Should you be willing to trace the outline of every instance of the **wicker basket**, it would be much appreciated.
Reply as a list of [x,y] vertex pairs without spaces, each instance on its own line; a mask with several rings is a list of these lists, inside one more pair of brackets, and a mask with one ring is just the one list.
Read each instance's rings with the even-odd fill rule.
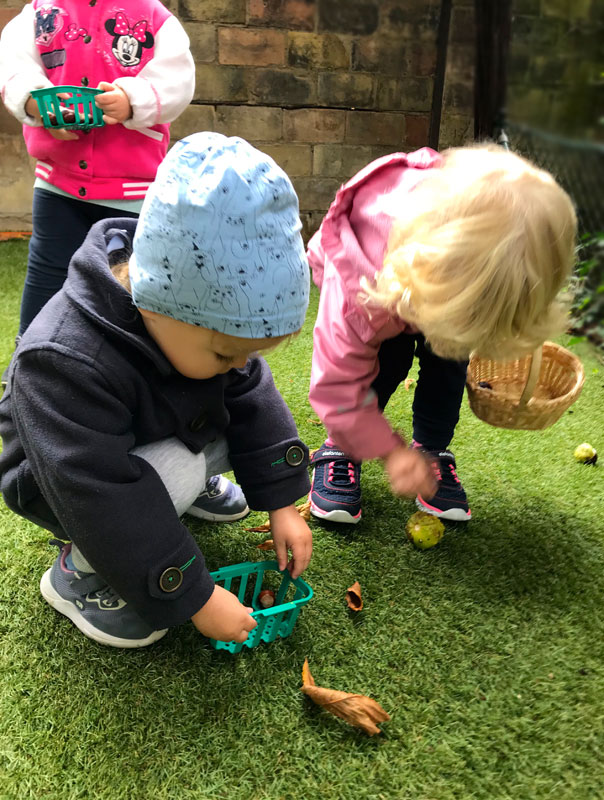
[[577,400],[584,382],[584,371],[580,360],[571,352],[552,342],[546,342],[531,355],[512,361],[504,362],[472,357],[468,366],[467,381],[468,398],[472,412],[482,420],[496,427],[531,430],[545,429],[555,423],[565,411]]

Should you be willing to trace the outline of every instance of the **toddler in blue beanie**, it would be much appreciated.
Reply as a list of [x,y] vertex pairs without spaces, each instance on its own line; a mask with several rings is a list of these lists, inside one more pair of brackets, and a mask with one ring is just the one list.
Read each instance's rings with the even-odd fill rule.
[[[275,387],[268,366],[258,354],[299,332],[308,306],[309,271],[301,236],[297,197],[286,174],[270,158],[239,138],[199,132],[178,142],[163,161],[144,202],[140,220],[105,220],[95,225],[71,261],[67,283],[30,325],[11,363],[7,388],[0,405],[0,431],[5,445],[0,460],[1,489],[9,508],[57,534],[61,552],[39,585],[44,598],[92,639],[116,647],[142,647],[162,637],[169,628],[191,619],[200,632],[214,639],[243,642],[256,624],[237,596],[213,583],[199,546],[179,518],[186,512],[207,519],[229,519],[211,511],[213,503],[239,491],[245,509],[268,510],[279,567],[296,577],[308,566],[312,548],[311,532],[293,504],[308,491],[308,450],[299,438],[290,412]],[[232,468],[245,495],[218,474]]]
[[261,339],[287,336],[301,329],[308,304],[309,270],[301,237],[297,198],[287,175],[268,157],[237,137],[227,138],[217,133],[199,133],[176,144],[159,169],[156,180],[144,203],[134,242],[134,251],[130,261],[130,277],[134,301],[138,307],[162,314],[183,322],[240,338]]

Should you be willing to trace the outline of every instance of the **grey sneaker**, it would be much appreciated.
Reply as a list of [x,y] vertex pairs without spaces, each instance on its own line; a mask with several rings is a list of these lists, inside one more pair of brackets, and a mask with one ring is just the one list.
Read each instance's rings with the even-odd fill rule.
[[83,634],[101,644],[121,648],[136,648],[150,645],[164,636],[168,629],[154,630],[106,584],[98,574],[81,572],[69,568],[66,561],[71,552],[71,543],[65,544],[55,540],[61,551],[51,568],[46,571],[40,582],[40,591],[45,600],[56,610],[70,619]]
[[229,522],[238,520],[244,517],[250,512],[245,496],[239,487],[221,475],[217,475],[210,478],[207,482],[204,490],[198,497],[186,513],[205,520],[220,522]]

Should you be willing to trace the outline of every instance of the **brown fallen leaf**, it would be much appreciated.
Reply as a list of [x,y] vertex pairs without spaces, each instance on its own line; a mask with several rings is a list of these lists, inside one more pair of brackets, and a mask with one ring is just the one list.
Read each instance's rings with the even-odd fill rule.
[[309,521],[310,519],[310,510],[311,504],[309,499],[308,501],[295,507],[304,520]]
[[404,387],[406,391],[409,391],[410,387],[415,383],[415,379],[411,378],[406,378],[404,382]]
[[257,545],[257,549],[264,550],[273,550],[274,548],[274,543],[273,539],[267,539],[267,540]]
[[254,532],[258,533],[263,532],[270,532],[271,528],[270,521],[269,521],[261,525],[255,527],[247,528],[243,529],[248,532]]
[[319,426],[323,424],[322,423],[321,420],[314,418],[308,418],[308,420],[306,420],[312,424]]
[[321,706],[330,713],[339,717],[349,724],[360,728],[370,735],[378,734],[382,732],[377,726],[377,722],[389,721],[390,716],[377,702],[366,696],[328,689],[316,686],[315,682],[309,670],[308,659],[305,659],[302,671],[302,692],[309,696],[315,703]]
[[[296,507],[300,516],[308,522],[310,519],[310,500],[297,506]],[[243,529],[248,532],[270,532],[271,528],[270,521],[268,521],[260,526],[249,528]],[[272,549],[272,544],[271,547],[267,547],[257,546],[261,549]]]
[[360,583],[357,581],[346,590],[346,601],[348,606],[351,610],[356,612],[361,611],[363,607],[363,603]]

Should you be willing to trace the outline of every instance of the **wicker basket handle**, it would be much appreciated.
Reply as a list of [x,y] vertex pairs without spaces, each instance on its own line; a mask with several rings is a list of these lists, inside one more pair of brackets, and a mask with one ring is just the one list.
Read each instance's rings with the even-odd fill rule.
[[518,404],[518,409],[520,410],[525,408],[531,397],[538,380],[542,361],[542,346],[540,346],[532,354],[530,367],[526,383]]

